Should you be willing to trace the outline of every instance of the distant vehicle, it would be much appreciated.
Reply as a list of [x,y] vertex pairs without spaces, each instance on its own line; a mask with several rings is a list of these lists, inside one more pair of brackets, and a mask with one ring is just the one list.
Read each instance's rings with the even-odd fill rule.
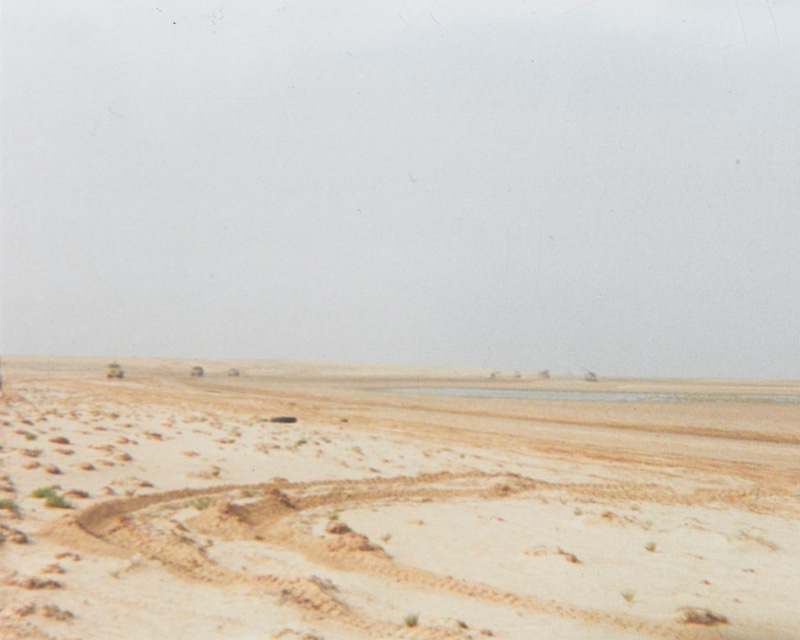
[[237,368],[232,368],[228,370],[227,375],[230,377],[238,377],[240,376],[240,372]]
[[204,375],[204,371],[202,367],[200,366],[194,366],[189,374],[193,377],[203,377]]
[[124,379],[124,372],[121,367],[118,363],[112,363],[108,365],[106,376],[109,379]]

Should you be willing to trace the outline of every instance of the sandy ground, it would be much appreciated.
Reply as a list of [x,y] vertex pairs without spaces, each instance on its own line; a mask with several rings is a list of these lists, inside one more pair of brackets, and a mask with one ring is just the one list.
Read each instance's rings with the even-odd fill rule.
[[[109,639],[232,638],[576,639],[675,638],[794,639],[800,626],[800,405],[744,401],[675,403],[610,403],[461,398],[388,393],[389,387],[446,386],[800,395],[800,382],[602,380],[598,382],[505,375],[489,381],[488,372],[246,362],[123,361],[125,380],[105,379],[106,359],[5,357],[0,432],[2,547],[0,634],[3,638]],[[202,379],[187,375],[195,363],[206,367]],[[271,422],[277,416],[297,417],[296,423]],[[240,378],[225,375],[232,365],[242,369]]]

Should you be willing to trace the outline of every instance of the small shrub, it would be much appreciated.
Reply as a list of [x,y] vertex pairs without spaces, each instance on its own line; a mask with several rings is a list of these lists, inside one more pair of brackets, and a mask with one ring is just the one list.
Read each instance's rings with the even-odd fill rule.
[[211,502],[208,498],[201,498],[194,502],[194,507],[198,510],[205,510],[210,506]]
[[0,509],[3,509],[11,511],[15,513],[19,513],[19,508],[17,504],[11,499],[2,499],[0,502]]
[[649,552],[655,552],[657,547],[656,543],[654,542],[649,542],[645,545],[645,549]]
[[294,446],[297,447],[307,444],[307,440],[305,439],[301,439],[297,441]]
[[683,607],[678,610],[679,616],[679,622],[686,624],[693,624],[709,626],[728,623],[727,617],[723,615],[717,614],[708,609],[691,607]]
[[49,508],[60,508],[69,509],[73,508],[73,505],[64,499],[64,497],[54,493],[45,497],[45,506]]
[[627,601],[627,602],[632,603],[635,597],[635,592],[634,592],[630,590],[628,590],[621,592],[622,597]]
[[579,516],[583,513],[581,508],[579,507],[575,507],[573,511],[573,513],[575,516]]
[[26,440],[31,441],[35,440],[39,437],[35,434],[30,432],[25,432],[24,437],[25,435]]
[[575,554],[565,551],[561,548],[557,548],[557,553],[565,558],[568,562],[576,564],[581,564],[580,560],[579,560]]
[[36,498],[45,498],[45,499],[49,497],[56,496],[57,492],[53,488],[49,487],[42,487],[36,489],[32,492],[32,496]]
[[404,617],[404,621],[407,627],[413,627],[417,626],[419,619],[419,613],[410,613]]

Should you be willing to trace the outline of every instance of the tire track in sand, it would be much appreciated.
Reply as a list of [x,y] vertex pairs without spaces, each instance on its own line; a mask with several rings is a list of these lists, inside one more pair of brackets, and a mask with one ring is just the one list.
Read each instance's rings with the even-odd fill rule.
[[[296,605],[307,619],[327,625],[341,626],[368,637],[404,638],[439,640],[468,637],[465,631],[433,626],[410,627],[360,615],[334,594],[336,589],[315,577],[294,577],[270,573],[255,575],[229,569],[212,560],[194,536],[200,533],[226,539],[261,540],[304,555],[309,561],[338,570],[355,571],[401,585],[478,601],[513,610],[555,617],[587,625],[666,638],[727,638],[721,629],[691,628],[672,622],[657,622],[625,613],[611,613],[529,595],[516,594],[487,584],[437,574],[426,569],[394,562],[379,546],[352,532],[351,544],[330,545],[331,539],[315,537],[298,525],[302,515],[318,507],[368,505],[378,501],[445,500],[460,498],[501,499],[505,497],[573,487],[545,482],[512,474],[491,474],[475,471],[461,474],[445,472],[406,477],[306,482],[277,481],[252,485],[223,485],[211,488],[178,490],[104,502],[63,518],[48,527],[44,535],[90,548],[96,552],[128,556],[133,552],[160,563],[167,570],[188,579],[219,585],[247,584],[285,604]],[[213,500],[212,506],[186,522],[190,527],[176,521],[166,529],[154,524],[161,513],[188,506],[199,498]],[[647,485],[648,498],[672,502],[677,497],[669,490]],[[615,489],[604,484],[600,491],[628,492],[622,487]]]

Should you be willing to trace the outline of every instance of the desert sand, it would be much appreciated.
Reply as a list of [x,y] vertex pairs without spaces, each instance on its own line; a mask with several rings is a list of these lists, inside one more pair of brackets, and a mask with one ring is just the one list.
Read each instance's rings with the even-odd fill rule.
[[[125,378],[106,379],[107,358],[48,358],[4,357],[0,433],[2,546],[0,634],[4,638],[111,639],[215,638],[358,639],[605,639],[646,638],[793,639],[800,628],[800,404],[758,401],[751,395],[800,395],[800,382],[700,380],[584,380],[503,374],[490,380],[488,371],[230,361],[120,360]],[[401,394],[387,389],[435,386],[529,389],[725,394],[725,402],[587,402]],[[189,376],[193,366],[203,366],[205,376]]]

